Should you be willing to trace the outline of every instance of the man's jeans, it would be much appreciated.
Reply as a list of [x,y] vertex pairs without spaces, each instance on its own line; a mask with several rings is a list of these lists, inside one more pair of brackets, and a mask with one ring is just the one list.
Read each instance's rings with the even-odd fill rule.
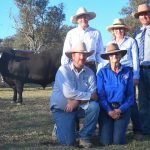
[[62,110],[56,109],[52,109],[52,116],[56,124],[57,128],[57,130],[56,135],[59,142],[64,145],[74,145],[76,141],[76,121],[77,117],[80,118],[84,118],[83,123],[83,127],[79,133],[80,139],[89,139],[92,135],[95,129],[95,125],[96,126],[99,114],[99,109],[100,111],[99,105],[97,102],[93,101],[92,100],[89,104],[88,108],[85,110],[84,110],[80,108],[72,112],[66,112]]
[[150,136],[150,69],[146,69],[142,68],[144,69],[141,68],[140,73],[139,88],[139,111],[141,122],[142,130],[144,134],[149,134]]
[[130,118],[130,109],[126,110],[123,114],[122,112],[120,119],[116,120],[115,120],[108,116],[108,115],[105,110],[101,109],[100,116],[100,142],[102,145],[119,144],[125,144],[125,137],[126,131]]
[[135,101],[134,103],[131,107],[131,119],[133,128],[133,132],[136,133],[142,133],[141,122],[140,121],[139,112],[136,100]]

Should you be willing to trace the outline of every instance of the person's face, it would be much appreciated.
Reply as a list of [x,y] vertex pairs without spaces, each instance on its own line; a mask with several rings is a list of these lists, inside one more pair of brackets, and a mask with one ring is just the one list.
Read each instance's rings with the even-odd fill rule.
[[79,71],[84,67],[86,61],[87,55],[88,54],[82,53],[73,53],[72,56],[72,61],[76,69]]
[[125,35],[125,28],[120,27],[118,28],[114,28],[113,31],[113,35],[116,37],[124,37]]
[[116,64],[120,63],[121,57],[122,59],[122,54],[120,53],[114,53],[116,54],[111,54],[107,57],[109,57],[110,64]]
[[139,16],[139,20],[142,25],[146,26],[150,24],[150,12],[142,12],[144,13],[140,13]]
[[89,16],[84,14],[85,15],[80,15],[77,19],[78,24],[82,27],[80,28],[84,28],[83,29],[88,27]]

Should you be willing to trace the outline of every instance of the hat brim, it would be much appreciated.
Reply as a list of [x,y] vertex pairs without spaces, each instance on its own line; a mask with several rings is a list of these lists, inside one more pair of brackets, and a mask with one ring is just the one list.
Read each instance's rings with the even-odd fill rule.
[[87,57],[91,56],[94,52],[94,50],[88,51],[90,52],[85,52],[81,51],[81,52],[80,51],[70,50],[66,52],[65,51],[66,56],[71,59],[72,59],[72,53],[79,53],[83,53],[87,54]]
[[113,25],[109,26],[105,29],[110,32],[111,32],[116,28],[124,28],[128,31],[129,31],[129,27],[128,27],[124,25]]
[[106,60],[109,60],[109,57],[108,56],[112,54],[121,53],[122,57],[126,55],[127,51],[128,50],[118,50],[116,51],[117,50],[113,51],[107,53],[101,54],[101,57]]
[[81,13],[77,15],[71,17],[71,19],[72,23],[77,24],[77,18],[82,15],[88,15],[89,16],[89,20],[91,20],[95,18],[96,16],[97,15],[93,12],[87,12],[85,13]]
[[138,19],[140,14],[146,12],[150,12],[150,10],[144,10],[146,11],[142,11],[134,13],[133,12],[133,17],[137,19]]

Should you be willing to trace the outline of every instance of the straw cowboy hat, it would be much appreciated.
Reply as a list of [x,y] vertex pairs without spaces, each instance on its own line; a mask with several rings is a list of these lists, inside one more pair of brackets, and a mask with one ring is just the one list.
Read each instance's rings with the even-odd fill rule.
[[66,56],[70,58],[71,60],[72,58],[72,53],[83,53],[87,54],[87,57],[93,54],[94,52],[94,50],[92,50],[88,52],[86,48],[86,46],[84,42],[77,42],[73,48],[65,52]]
[[146,4],[142,4],[138,6],[138,11],[135,13],[133,13],[133,16],[137,19],[141,13],[146,12],[150,12],[150,7]]
[[111,54],[121,53],[122,54],[122,58],[127,52],[127,50],[120,50],[117,44],[115,43],[110,43],[112,44],[108,44],[106,48],[106,50],[104,54],[101,54],[101,57],[106,60],[110,59],[107,57]]
[[78,8],[78,9],[75,16],[73,16],[69,19],[73,22],[71,23],[75,23],[76,25],[78,17],[82,15],[88,15],[89,16],[89,20],[91,20],[95,18],[96,16],[97,15],[93,12],[89,12],[85,9],[87,8],[82,7]]
[[113,32],[111,31],[115,28],[125,28],[128,32],[129,28],[126,24],[125,24],[123,19],[115,18],[112,25],[111,25],[106,28],[109,32]]

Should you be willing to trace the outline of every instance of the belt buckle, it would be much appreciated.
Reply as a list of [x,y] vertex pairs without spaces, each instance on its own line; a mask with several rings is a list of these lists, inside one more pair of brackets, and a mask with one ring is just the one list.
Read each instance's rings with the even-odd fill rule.
[[117,103],[111,103],[112,108],[115,109],[119,108],[119,104]]

